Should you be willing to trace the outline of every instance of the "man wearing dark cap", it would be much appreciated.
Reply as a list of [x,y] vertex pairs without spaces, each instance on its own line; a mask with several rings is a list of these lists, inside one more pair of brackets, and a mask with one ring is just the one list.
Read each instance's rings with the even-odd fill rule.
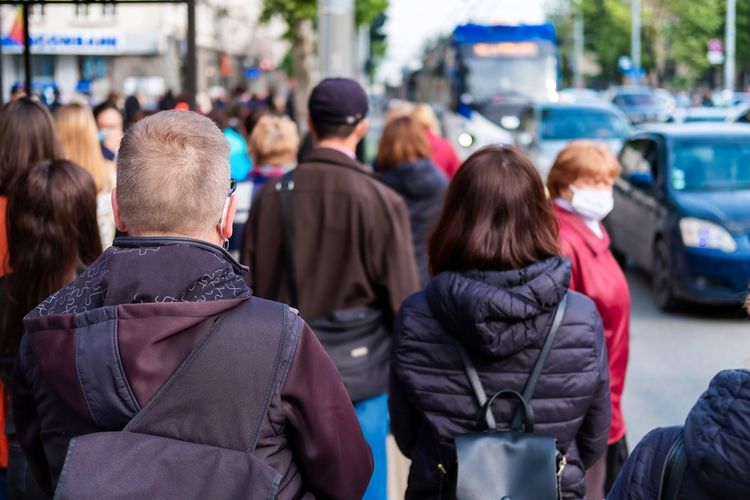
[[309,102],[309,124],[317,146],[292,173],[265,185],[254,200],[245,234],[242,259],[250,268],[249,284],[259,296],[289,303],[309,322],[339,369],[375,458],[375,471],[365,499],[386,499],[386,473],[385,440],[388,430],[387,394],[390,335],[393,320],[403,300],[418,288],[419,282],[413,254],[407,208],[399,195],[374,177],[355,158],[355,148],[367,131],[368,98],[361,86],[351,79],[333,78],[324,80],[313,90]]

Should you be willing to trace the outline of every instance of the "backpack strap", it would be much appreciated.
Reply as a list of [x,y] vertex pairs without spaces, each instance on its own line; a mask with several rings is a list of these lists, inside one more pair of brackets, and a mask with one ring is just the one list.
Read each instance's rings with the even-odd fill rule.
[[217,318],[211,330],[156,394],[128,424],[124,430],[247,452],[254,450],[273,395],[280,384],[300,330],[294,322],[298,322],[297,316],[290,316],[288,306],[252,297]]
[[684,436],[682,430],[669,450],[662,469],[659,490],[658,500],[677,500],[683,477],[687,467],[687,457],[684,445]]

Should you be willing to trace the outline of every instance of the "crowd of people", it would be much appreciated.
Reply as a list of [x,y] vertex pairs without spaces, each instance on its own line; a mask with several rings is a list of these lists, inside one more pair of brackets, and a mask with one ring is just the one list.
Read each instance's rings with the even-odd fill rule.
[[[627,280],[609,249],[609,238],[601,221],[613,207],[612,187],[621,167],[607,148],[588,141],[574,141],[559,154],[546,181],[524,155],[511,146],[486,146],[461,163],[427,104],[402,104],[388,111],[372,167],[361,163],[361,143],[368,134],[369,97],[356,81],[332,77],[319,83],[309,96],[306,135],[285,111],[239,101],[220,103],[206,115],[180,109],[178,98],[164,96],[161,112],[140,116],[131,101],[126,117],[110,100],[92,109],[82,103],[59,104],[53,114],[37,100],[22,96],[0,107],[0,372],[4,389],[0,463],[8,479],[0,498],[137,498],[314,498],[386,500],[387,496],[387,436],[392,434],[401,452],[411,460],[406,499],[486,498],[466,495],[465,481],[507,482],[513,473],[533,484],[548,471],[511,469],[484,477],[463,463],[458,439],[479,431],[485,437],[536,435],[554,437],[556,450],[554,478],[561,499],[656,499],[671,488],[687,499],[750,498],[750,370],[730,370],[718,374],[681,427],[654,430],[629,454],[621,403],[628,361],[630,302]],[[664,474],[682,453],[684,473]]]

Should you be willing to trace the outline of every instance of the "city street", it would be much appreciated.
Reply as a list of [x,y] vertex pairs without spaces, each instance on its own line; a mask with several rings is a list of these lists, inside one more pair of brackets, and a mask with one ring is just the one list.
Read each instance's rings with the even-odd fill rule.
[[676,314],[665,314],[654,305],[647,274],[630,268],[627,275],[633,300],[630,346],[630,359],[624,397],[624,411],[631,448],[653,427],[677,425],[683,423],[688,411],[716,373],[725,368],[750,367],[750,321],[735,309],[693,307]]

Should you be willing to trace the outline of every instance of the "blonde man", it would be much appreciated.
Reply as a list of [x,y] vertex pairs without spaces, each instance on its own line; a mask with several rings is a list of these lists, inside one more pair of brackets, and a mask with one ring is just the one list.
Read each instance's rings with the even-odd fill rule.
[[[338,372],[308,326],[286,306],[254,297],[244,281],[248,271],[220,247],[230,235],[237,201],[230,178],[229,147],[220,130],[208,119],[192,112],[166,111],[141,120],[127,131],[119,150],[116,188],[112,196],[116,227],[130,236],[121,238],[73,282],[51,296],[26,318],[27,335],[22,342],[14,401],[21,444],[39,483],[51,494],[57,489],[60,498],[101,498],[101,491],[117,491],[122,497],[249,498],[272,496],[282,499],[307,497],[360,498],[372,473],[372,459]],[[65,461],[65,481],[57,484]]]

